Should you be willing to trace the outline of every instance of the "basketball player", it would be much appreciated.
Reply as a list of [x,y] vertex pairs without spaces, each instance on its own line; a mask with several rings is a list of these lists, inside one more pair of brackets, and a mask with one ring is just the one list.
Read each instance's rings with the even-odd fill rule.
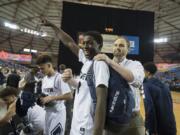
[[52,59],[50,56],[46,55],[42,55],[38,57],[37,61],[36,61],[43,73],[43,74],[47,75],[43,78],[42,83],[42,91],[46,96],[40,99],[42,104],[45,105],[46,114],[45,117],[45,135],[56,135],[56,134],[60,135],[64,135],[65,130],[66,114],[66,109],[64,104],[64,100],[67,100],[72,98],[72,96],[71,91],[68,85],[62,80],[61,75],[61,74],[55,71],[52,64]]

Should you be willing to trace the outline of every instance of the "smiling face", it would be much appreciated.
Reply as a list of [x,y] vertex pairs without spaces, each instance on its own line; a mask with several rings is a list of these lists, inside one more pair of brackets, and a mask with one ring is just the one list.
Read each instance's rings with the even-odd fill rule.
[[119,38],[114,42],[113,49],[113,55],[116,57],[120,57],[121,58],[127,55],[128,53],[128,48],[129,50],[128,45],[128,44],[126,40],[125,39],[120,37],[121,38]]
[[86,58],[90,60],[94,58],[93,57],[99,52],[99,45],[94,39],[92,36],[86,35],[85,37],[84,35],[83,46],[83,50]]

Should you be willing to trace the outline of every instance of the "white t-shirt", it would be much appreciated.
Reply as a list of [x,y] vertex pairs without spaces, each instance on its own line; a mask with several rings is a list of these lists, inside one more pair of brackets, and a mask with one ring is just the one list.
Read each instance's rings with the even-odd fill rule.
[[[49,77],[47,76],[44,77],[42,81],[42,91],[43,93],[48,95],[50,96],[54,96],[63,95],[67,93],[70,93],[71,91],[69,85],[62,80],[61,75],[60,73],[56,72],[55,75]],[[52,101],[56,104],[56,108],[58,107],[60,109],[65,108],[64,103],[64,101],[60,100],[58,101]]]
[[[93,118],[94,120],[94,115],[92,99],[91,97],[89,88],[87,84],[86,77],[88,71],[90,66],[91,66],[92,62],[91,60],[87,60],[84,55],[84,54],[81,49],[79,52],[79,60],[84,64],[81,70],[80,77],[80,84],[79,89],[76,90],[74,104],[73,115],[71,129],[70,135],[92,135],[94,123]],[[94,68],[95,81],[95,85],[96,87],[102,84],[108,87],[109,75],[109,69],[106,63],[102,61],[96,61],[95,60],[93,70]]]
[[45,121],[45,112],[44,108],[43,108],[38,105],[34,105],[36,106],[31,107],[28,109],[27,116],[26,116],[29,122],[30,123],[32,124],[34,132],[37,133],[42,132],[44,131]]
[[134,77],[134,80],[133,81],[129,83],[129,85],[131,88],[132,89],[135,100],[135,108],[132,110],[136,111],[140,111],[140,89],[139,89],[143,83],[144,77],[145,76],[144,73],[144,69],[142,65],[139,61],[136,61],[125,59],[120,63],[118,64],[122,65],[131,71]]

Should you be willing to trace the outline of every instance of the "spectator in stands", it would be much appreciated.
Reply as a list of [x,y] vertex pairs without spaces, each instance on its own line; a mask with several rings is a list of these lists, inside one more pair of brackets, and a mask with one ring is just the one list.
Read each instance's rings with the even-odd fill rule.
[[31,66],[31,68],[30,72],[27,73],[24,78],[23,77],[19,83],[19,88],[21,88],[22,89],[25,85],[28,81],[29,82],[38,81],[39,79],[38,74],[37,74],[39,70],[40,69],[36,66]]
[[6,67],[2,69],[2,71],[4,75],[6,78],[7,80],[7,78],[10,73],[10,69],[7,67]]
[[145,78],[144,85],[144,89],[145,97],[144,101],[145,109],[145,125],[147,132],[149,132],[150,135],[176,135],[176,124],[174,115],[173,110],[173,103],[170,91],[168,87],[158,79],[154,77],[155,72],[156,74],[157,68],[155,64],[151,62],[148,63],[144,64],[144,69],[146,80]]
[[0,67],[0,85],[3,85],[5,81],[5,77],[2,72],[1,70],[3,69]]
[[15,69],[14,72],[13,70],[11,74],[9,74],[8,78],[7,76],[7,81],[6,86],[15,87],[13,88],[18,88],[19,80],[20,82],[20,77],[17,73]]

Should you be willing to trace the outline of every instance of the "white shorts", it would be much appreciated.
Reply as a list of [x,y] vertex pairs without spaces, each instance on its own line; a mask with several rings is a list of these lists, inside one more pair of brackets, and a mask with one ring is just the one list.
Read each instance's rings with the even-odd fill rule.
[[57,111],[54,111],[46,110],[45,121],[45,128],[44,135],[64,135],[65,130],[66,116],[66,109],[64,108],[61,109]]

